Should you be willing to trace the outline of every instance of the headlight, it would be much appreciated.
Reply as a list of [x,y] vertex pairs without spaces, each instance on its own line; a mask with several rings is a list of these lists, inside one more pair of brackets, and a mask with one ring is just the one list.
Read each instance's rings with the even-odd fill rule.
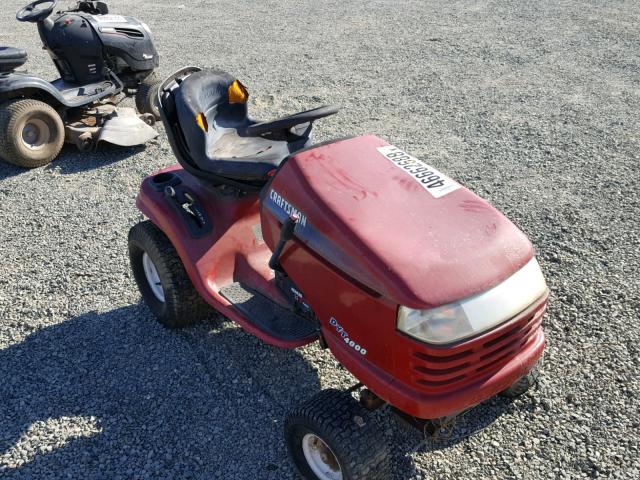
[[427,310],[418,310],[401,306],[398,313],[397,326],[399,330],[417,339],[432,344],[449,344],[482,333],[512,318],[524,310],[544,294],[547,286],[537,261],[534,257],[527,265],[498,285],[482,293],[454,303]]

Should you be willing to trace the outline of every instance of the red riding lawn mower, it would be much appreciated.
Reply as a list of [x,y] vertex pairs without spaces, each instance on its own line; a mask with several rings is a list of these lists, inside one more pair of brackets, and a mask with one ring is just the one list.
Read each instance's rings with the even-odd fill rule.
[[348,391],[324,390],[286,415],[284,433],[291,457],[303,478],[326,480],[382,479],[390,476],[390,451],[371,411],[388,404],[389,410],[429,434],[446,427],[455,416],[499,393],[511,397],[524,393],[534,381],[545,342],[541,325],[548,298],[547,287],[528,238],[495,208],[447,176],[375,136],[361,136],[309,146],[313,121],[338,112],[328,106],[268,122],[256,122],[247,115],[247,90],[228,73],[186,68],[169,77],[159,88],[160,113],[178,163],[144,179],[136,204],[148,219],[130,229],[129,250],[133,272],[144,300],[161,323],[171,329],[189,325],[216,310],[269,344],[292,349],[318,340],[360,382]]

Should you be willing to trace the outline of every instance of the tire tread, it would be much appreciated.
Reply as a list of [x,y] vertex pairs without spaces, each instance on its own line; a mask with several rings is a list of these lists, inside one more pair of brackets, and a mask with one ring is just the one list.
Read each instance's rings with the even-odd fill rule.
[[519,379],[506,389],[502,391],[499,395],[506,398],[513,399],[517,398],[523,395],[533,386],[538,382],[539,375],[541,370],[537,367],[530,372],[524,376]]
[[[334,451],[340,458],[344,476],[346,470],[345,480],[382,480],[390,478],[390,450],[385,439],[381,434],[376,421],[349,393],[333,389],[328,389],[319,393],[307,402],[293,409],[287,416],[285,420],[285,437],[295,425],[310,425],[324,440],[335,444],[339,453]],[[364,423],[360,425],[355,421],[355,417],[361,417]]]
[[161,82],[154,73],[141,82],[138,87],[135,97],[135,102],[138,112],[144,114],[153,114],[157,120],[160,120],[159,116],[151,109],[151,103],[154,99],[149,97],[155,87],[159,86]]
[[[34,168],[43,166],[49,163],[58,156],[64,144],[65,135],[63,123],[55,109],[49,105],[38,100],[30,99],[14,99],[0,105],[0,157],[6,161],[14,165],[25,168]],[[29,159],[20,154],[13,140],[14,131],[17,120],[27,113],[37,109],[44,110],[51,114],[54,119],[58,118],[58,128],[61,129],[59,142],[53,148],[48,156],[42,159]]]
[[170,328],[181,328],[189,326],[205,318],[211,314],[212,308],[207,304],[194,287],[173,245],[163,232],[151,222],[147,220],[136,225],[129,232],[130,254],[134,263],[133,255],[131,251],[132,245],[148,253],[154,262],[162,281],[165,295],[166,315],[157,318],[164,325]]

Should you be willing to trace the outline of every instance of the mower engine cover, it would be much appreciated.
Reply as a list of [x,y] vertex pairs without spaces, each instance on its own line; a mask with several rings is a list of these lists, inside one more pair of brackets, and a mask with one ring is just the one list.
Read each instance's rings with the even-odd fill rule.
[[534,257],[533,247],[524,234],[491,205],[444,174],[374,136],[364,136],[322,145],[298,152],[286,160],[261,194],[261,220],[263,239],[273,251],[279,239],[282,224],[289,216],[296,219],[294,236],[280,256],[280,264],[320,321],[323,338],[339,362],[378,396],[403,412],[418,418],[437,418],[455,415],[499,393],[531,371],[543,353],[545,339],[541,326],[548,296],[546,285]]
[[533,258],[534,250],[526,236],[501,213],[484,200],[445,175],[417,160],[407,160],[408,155],[375,136],[364,136],[327,144],[298,153],[286,161],[263,194],[263,233],[269,247],[274,248],[279,236],[279,222],[292,213],[297,214],[296,238],[351,278],[399,305],[423,309],[447,304],[485,291],[506,279],[526,265]]
[[150,28],[144,23],[133,17],[116,15],[88,15],[88,19],[96,30],[105,48],[106,53],[122,60],[134,71],[142,71],[151,70],[159,66],[159,56],[155,48]]
[[159,57],[155,48],[151,32],[146,25],[134,18],[115,15],[95,15],[79,11],[71,11],[62,13],[38,24],[39,33],[63,79],[68,82],[75,83],[95,82],[105,78],[107,67],[119,75],[140,72],[149,72],[159,66]]

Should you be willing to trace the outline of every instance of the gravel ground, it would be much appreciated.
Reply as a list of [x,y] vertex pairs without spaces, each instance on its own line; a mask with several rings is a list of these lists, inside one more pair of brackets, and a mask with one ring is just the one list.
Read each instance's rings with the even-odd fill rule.
[[[548,346],[540,388],[517,401],[491,400],[460,421],[449,441],[425,442],[384,417],[386,434],[397,447],[394,474],[398,479],[521,478],[640,478],[640,386],[637,373],[640,362],[639,208],[640,4],[632,1],[440,2],[428,0],[221,1],[113,0],[112,12],[136,15],[154,28],[165,74],[186,64],[222,67],[237,75],[250,88],[254,115],[266,118],[325,103],[342,105],[342,114],[317,124],[317,140],[373,131],[452,175],[500,208],[532,238],[553,294],[546,322]],[[128,269],[126,232],[140,217],[133,202],[143,176],[174,161],[164,136],[144,149],[103,148],[88,156],[66,146],[61,157],[49,167],[26,172],[0,163],[0,475],[4,478],[103,478],[286,479],[295,477],[280,434],[284,412],[324,387],[349,385],[353,379],[316,345],[291,352],[268,347],[227,321],[215,320],[177,334],[158,327],[141,301]],[[52,78],[56,74],[45,52],[39,49],[35,27],[13,20],[21,1],[3,0],[0,16],[0,44],[28,47],[30,71]]]

